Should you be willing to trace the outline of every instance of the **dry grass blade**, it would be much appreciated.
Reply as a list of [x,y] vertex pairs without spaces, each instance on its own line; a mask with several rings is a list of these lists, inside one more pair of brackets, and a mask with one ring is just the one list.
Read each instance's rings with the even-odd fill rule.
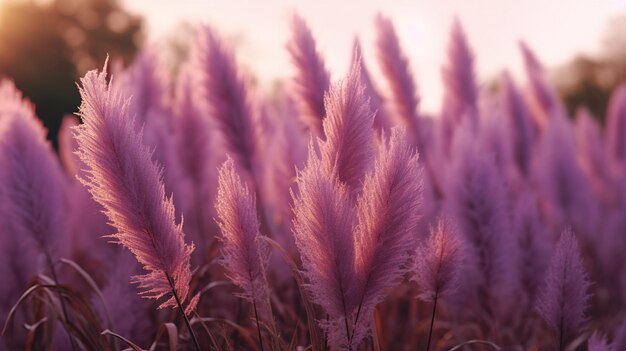
[[222,286],[227,286],[234,285],[229,281],[214,281],[208,284],[203,288],[199,291],[199,295],[201,296],[205,293],[214,288]]
[[116,333],[109,330],[110,329],[105,329],[107,330],[102,331],[101,335],[106,335],[111,336],[125,343],[132,348],[133,351],[146,351],[140,347],[124,337]]
[[249,349],[259,351],[258,347],[255,342],[250,336],[250,331],[238,324],[229,320],[220,318],[202,317],[194,317],[191,321],[191,326],[195,323],[214,323],[223,324],[231,327],[237,331],[243,338],[248,345]]
[[[84,349],[92,351],[108,349],[107,344],[101,334],[102,327],[99,320],[88,301],[80,294],[66,286],[53,284],[55,285],[41,285],[47,297],[43,300],[52,307],[56,316],[62,324],[65,329],[74,337],[76,342]],[[63,310],[64,305],[59,298],[65,301],[65,308],[72,316],[71,320],[66,318],[66,315]]]
[[65,258],[61,258],[60,261],[65,264],[69,266],[79,273],[79,274],[88,284],[97,295],[101,302],[102,302],[107,319],[108,327],[112,329],[116,329],[110,315],[110,313],[101,290],[99,288],[96,283],[90,275],[80,265],[73,261]]
[[467,341],[457,345],[449,350],[450,351],[454,351],[459,350],[464,346],[475,344],[480,344],[489,346],[495,350],[498,351],[503,350],[496,344],[488,341],[482,340],[470,340],[468,341]]
[[26,339],[26,348],[24,349],[30,350],[37,349],[37,345],[35,344],[38,338],[37,339],[37,334],[40,330],[39,326],[45,326],[46,322],[48,321],[48,317],[44,317],[35,323],[36,324],[25,326],[28,331],[28,333]]
[[293,334],[288,348],[289,351],[296,351],[297,347],[297,332],[300,325],[300,321],[301,320],[297,319]]
[[13,305],[8,314],[0,336],[4,336],[7,329],[10,324],[15,313],[19,305],[34,292],[40,288],[44,287],[43,286],[39,284],[35,284],[26,290],[20,297],[17,302]]
[[297,283],[307,315],[307,322],[309,329],[311,342],[311,346],[314,351],[325,350],[325,339],[323,336],[323,332],[318,326],[318,324],[315,319],[316,315],[316,310],[305,288],[306,284],[298,266],[289,253],[276,242],[270,238],[265,236],[259,237],[264,240],[280,253],[291,269],[293,273]]
[[174,351],[178,350],[178,329],[175,324],[171,323],[165,323],[160,326],[155,339],[150,348],[149,351],[153,351],[156,350],[157,345],[163,335],[167,332],[169,350]]

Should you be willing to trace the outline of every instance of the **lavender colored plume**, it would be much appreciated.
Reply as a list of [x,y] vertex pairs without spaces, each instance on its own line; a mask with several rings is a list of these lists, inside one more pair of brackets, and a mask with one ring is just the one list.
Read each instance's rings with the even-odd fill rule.
[[537,307],[539,313],[556,336],[555,342],[559,350],[563,350],[568,343],[579,333],[585,322],[584,312],[587,306],[588,292],[590,285],[587,275],[584,270],[583,263],[579,250],[578,242],[571,230],[565,230],[561,235],[546,273],[546,278],[539,295]]
[[347,78],[332,86],[324,101],[328,115],[324,121],[324,132],[327,138],[320,146],[322,161],[327,173],[334,173],[340,181],[346,184],[353,195],[361,189],[362,179],[370,167],[374,155],[373,132],[372,127],[374,116],[369,107],[369,101],[365,95],[364,88],[359,79],[360,71],[357,65],[350,73]]
[[[360,79],[361,83],[364,87],[365,93],[369,98],[370,106],[372,110],[376,113],[374,120],[374,127],[380,132],[389,130],[391,128],[392,124],[385,108],[383,99],[378,92],[371,78],[363,59],[361,47],[359,40],[355,38],[352,62],[353,66],[358,65],[360,72]],[[352,70],[356,69],[354,66]]]
[[354,242],[352,230],[355,217],[347,187],[338,180],[335,174],[325,172],[320,160],[311,146],[309,148],[309,159],[304,169],[299,173],[297,181],[299,195],[294,197],[294,217],[293,230],[295,241],[299,251],[308,285],[313,301],[321,306],[328,315],[330,323],[325,324],[326,329],[334,334],[341,333],[341,344],[347,344],[349,331],[345,332],[339,326],[343,325],[356,308],[358,303],[355,293],[354,254]]
[[238,166],[243,167],[251,176],[256,161],[259,136],[257,134],[255,117],[248,94],[248,86],[238,69],[233,54],[230,49],[218,36],[214,29],[207,27],[200,27],[198,35],[198,39],[195,49],[195,63],[199,73],[200,85],[200,95],[209,117],[215,122],[221,133],[230,155],[234,158]]
[[314,38],[304,19],[298,15],[293,15],[291,22],[292,37],[287,45],[287,49],[291,56],[292,61],[297,70],[297,73],[294,79],[295,89],[295,95],[301,115],[313,134],[323,138],[322,121],[325,115],[324,102],[324,95],[330,86],[330,75],[324,66],[324,62],[317,50]]
[[66,224],[63,212],[64,191],[67,184],[63,172],[51,146],[46,140],[46,131],[41,121],[36,118],[33,107],[28,102],[21,99],[19,93],[14,92],[11,99],[7,100],[0,108],[0,196],[2,202],[0,217],[0,226],[16,240],[20,241],[29,238],[37,247],[40,252],[45,254],[47,261],[58,257],[64,247],[65,228]]
[[478,89],[476,85],[474,67],[474,56],[469,46],[463,29],[460,22],[457,17],[452,25],[447,52],[447,65],[443,68],[442,73],[445,88],[444,93],[443,118],[454,125],[459,123],[462,118],[470,118],[475,125],[478,121],[477,110]]
[[[106,72],[89,71],[82,80],[80,91],[82,98],[80,113],[84,123],[75,130],[79,146],[78,154],[89,170],[87,176],[82,179],[96,200],[104,207],[111,224],[118,232],[110,236],[130,250],[148,273],[131,279],[142,289],[140,294],[147,298],[160,299],[165,296],[177,295],[184,304],[188,296],[191,275],[190,266],[190,256],[195,246],[185,244],[181,225],[175,223],[174,207],[171,198],[166,198],[160,167],[152,161],[150,151],[142,142],[142,132],[134,130],[134,120],[128,115],[128,103],[116,88],[106,83]],[[160,307],[177,307],[175,296],[170,296]]]
[[462,265],[464,261],[466,247],[456,228],[452,225],[450,221],[443,219],[439,219],[435,228],[431,228],[430,236],[426,242],[418,247],[416,254],[416,258],[414,270],[415,274],[414,279],[418,284],[420,292],[419,298],[425,301],[432,301],[438,298],[445,297],[453,293],[458,289]]
[[222,166],[219,171],[219,184],[216,205],[219,226],[221,230],[222,256],[221,264],[229,271],[228,276],[232,282],[243,290],[242,297],[251,302],[257,302],[264,301],[268,293],[268,288],[265,273],[269,251],[258,242],[260,226],[257,214],[255,195],[248,190],[247,186],[243,185],[236,172],[233,160],[229,158]]
[[457,131],[453,148],[453,164],[451,170],[451,175],[446,184],[446,201],[444,205],[468,244],[468,262],[465,266],[463,274],[467,276],[460,288],[463,291],[455,295],[455,302],[463,304],[470,304],[479,310],[468,316],[472,319],[479,315],[483,332],[487,334],[493,333],[492,323],[497,323],[503,309],[503,304],[516,282],[513,265],[516,254],[510,231],[510,217],[506,186],[491,154],[481,149],[475,141],[471,129],[467,126]]
[[528,175],[530,170],[533,150],[537,137],[537,132],[534,120],[523,98],[518,90],[509,74],[505,72],[501,79],[503,88],[502,91],[502,102],[508,125],[510,132],[512,152],[513,159],[517,167],[523,175]]
[[392,93],[392,97],[396,113],[399,118],[406,126],[409,132],[410,137],[416,142],[420,142],[419,118],[417,110],[419,102],[418,94],[414,79],[409,66],[409,62],[400,45],[399,40],[391,20],[379,13],[376,17],[377,40],[376,43],[378,60],[383,73],[387,80]]
[[364,336],[371,322],[371,314],[378,303],[384,300],[389,290],[397,285],[409,268],[408,261],[414,254],[416,246],[415,232],[421,215],[420,208],[422,197],[422,171],[418,161],[418,156],[409,145],[403,130],[394,128],[387,146],[383,143],[384,151],[379,152],[374,169],[365,178],[362,193],[357,202],[357,216],[355,261],[360,301],[361,323],[357,324],[353,339],[355,345]]
[[527,44],[521,41],[519,44],[522,54],[527,75],[529,80],[531,97],[536,109],[538,109],[538,122],[542,127],[548,119],[553,116],[565,117],[565,111],[555,92],[548,82],[543,66]]
[[541,220],[539,212],[538,203],[534,195],[530,192],[526,192],[519,195],[514,209],[513,228],[516,244],[519,248],[519,255],[517,258],[516,264],[521,283],[519,291],[522,295],[522,300],[520,304],[524,309],[535,304],[539,289],[542,284],[551,249],[550,236]]
[[606,336],[597,332],[594,332],[588,341],[588,351],[614,351],[614,348],[608,342]]

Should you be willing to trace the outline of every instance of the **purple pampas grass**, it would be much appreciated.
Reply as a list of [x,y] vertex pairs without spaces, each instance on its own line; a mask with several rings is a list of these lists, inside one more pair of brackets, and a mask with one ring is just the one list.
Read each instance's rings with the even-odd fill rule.
[[151,153],[142,142],[142,132],[134,130],[134,120],[128,115],[128,100],[124,100],[119,91],[105,82],[106,72],[90,71],[82,78],[80,92],[83,99],[79,113],[85,123],[76,128],[76,137],[79,145],[78,154],[89,170],[83,180],[96,201],[104,207],[111,224],[118,232],[110,236],[130,250],[148,273],[132,277],[132,281],[138,284],[142,296],[158,300],[171,294],[170,298],[160,304],[159,308],[181,306],[187,301],[191,276],[190,257],[194,247],[185,243],[181,225],[175,223],[174,208],[171,198],[166,198],[160,167],[151,160]]
[[[364,87],[365,93],[369,98],[371,111],[375,112],[374,125],[375,129],[380,132],[387,131],[391,128],[392,124],[386,110],[383,99],[376,89],[364,62],[360,43],[358,39],[355,39],[352,61],[353,66],[358,65],[360,72],[360,79],[361,83]],[[351,70],[355,70],[354,66]]]
[[297,102],[301,117],[314,135],[324,138],[322,127],[322,121],[326,115],[324,107],[324,95],[330,86],[330,75],[324,65],[323,59],[317,51],[315,41],[311,32],[304,19],[297,14],[292,17],[291,24],[292,36],[287,45],[287,49],[291,56],[292,61],[297,70],[294,80],[295,90],[295,101]]
[[265,274],[269,251],[258,241],[260,226],[257,214],[255,197],[241,181],[235,170],[234,161],[229,158],[221,167],[219,171],[219,184],[216,205],[218,221],[222,234],[220,238],[222,245],[222,257],[221,264],[229,271],[228,276],[231,281],[242,289],[241,297],[251,302],[264,302],[267,298],[269,291]]
[[328,174],[332,173],[336,175],[340,181],[346,184],[352,195],[356,196],[362,185],[362,178],[369,169],[372,162],[374,152],[373,133],[372,127],[374,116],[369,107],[369,102],[359,78],[360,72],[357,65],[345,79],[332,86],[325,100],[327,116],[323,123],[326,140],[319,145],[322,162]]
[[227,147],[228,152],[238,165],[247,171],[249,176],[254,177],[255,167],[258,155],[259,139],[257,123],[248,92],[248,84],[238,69],[231,49],[218,36],[214,29],[202,26],[199,30],[194,56],[196,69],[198,69],[200,82],[199,93],[208,115],[215,123],[220,132]]
[[415,274],[413,279],[417,282],[420,293],[418,296],[421,300],[430,301],[444,297],[455,292],[459,285],[459,280],[466,249],[465,243],[454,226],[448,221],[444,219],[439,219],[437,223],[436,227],[432,228],[427,242],[419,246],[416,252],[416,259],[414,269]]
[[33,107],[27,102],[19,99],[19,92],[11,96],[19,100],[10,100],[0,107],[0,196],[3,200],[0,224],[15,240],[31,239],[45,256],[51,269],[54,269],[52,260],[58,258],[65,247],[64,243],[66,225],[63,213],[64,201],[64,193],[67,183],[64,174],[51,146],[46,140],[46,131],[41,121],[36,118]]
[[461,293],[455,295],[456,302],[473,306],[476,310],[468,315],[461,313],[472,320],[478,315],[479,319],[474,321],[480,324],[483,333],[494,336],[495,330],[494,326],[502,315],[504,304],[516,280],[512,269],[516,254],[510,229],[510,217],[506,186],[491,154],[486,153],[474,140],[473,133],[465,121],[465,127],[457,130],[452,152],[453,164],[446,184],[447,196],[444,205],[468,245],[468,262],[463,271],[467,277],[460,286]]
[[613,347],[608,342],[606,336],[598,333],[599,332],[594,332],[588,341],[588,351],[614,351]]
[[297,181],[299,195],[294,197],[294,215],[293,232],[303,265],[304,274],[308,281],[308,288],[314,302],[321,306],[328,315],[328,321],[320,323],[329,334],[335,345],[348,348],[351,333],[348,319],[356,309],[358,302],[355,289],[354,258],[354,242],[352,230],[355,216],[347,187],[339,181],[334,173],[326,173],[319,159],[311,145],[309,149],[309,159],[304,169],[299,173]]
[[452,25],[447,52],[448,64],[441,70],[445,88],[444,93],[444,102],[442,114],[442,118],[446,119],[450,124],[450,128],[457,124],[464,118],[469,118],[472,122],[474,128],[478,122],[477,109],[478,89],[475,82],[474,61],[474,56],[469,46],[463,29],[457,17]]
[[587,306],[588,290],[590,285],[587,275],[584,270],[582,259],[580,255],[578,243],[571,230],[566,230],[561,235],[546,273],[546,278],[539,294],[537,305],[538,312],[555,335],[555,344],[559,350],[564,350],[568,343],[579,333],[585,322],[584,312]]
[[[408,59],[402,50],[396,33],[391,20],[381,14],[377,14],[375,22],[377,33],[377,39],[376,43],[378,60],[382,71],[388,82],[392,95],[392,99],[398,119],[405,125],[413,142],[417,145],[421,145],[421,133],[419,124],[420,120],[417,110],[419,102],[418,94],[414,79],[410,69]],[[423,149],[418,151],[423,153]]]
[[540,127],[544,127],[547,120],[555,116],[562,117],[566,115],[565,110],[552,87],[550,86],[541,63],[527,44],[521,41],[519,44],[530,86],[530,96],[536,110],[536,115],[537,121]]
[[531,167],[533,149],[537,138],[537,132],[535,122],[523,98],[518,90],[509,74],[506,71],[502,76],[502,103],[506,116],[511,139],[512,155],[515,164],[523,175],[528,175]]
[[356,276],[360,298],[359,308],[355,320],[355,330],[351,336],[354,347],[358,346],[359,341],[366,336],[372,319],[372,314],[377,304],[383,301],[389,290],[397,285],[407,270],[410,258],[415,254],[416,238],[415,232],[421,215],[420,210],[422,195],[422,171],[418,161],[418,156],[408,144],[404,131],[397,128],[393,130],[387,145],[384,141],[373,170],[365,177],[362,193],[357,202],[357,214],[358,224],[355,230],[355,255]]

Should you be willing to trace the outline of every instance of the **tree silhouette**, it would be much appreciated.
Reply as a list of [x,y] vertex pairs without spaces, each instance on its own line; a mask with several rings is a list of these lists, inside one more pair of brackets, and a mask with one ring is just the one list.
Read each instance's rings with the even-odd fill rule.
[[612,91],[621,83],[626,82],[626,15],[613,18],[608,24],[601,53],[596,58],[585,55],[576,56],[573,60],[556,71],[555,82],[558,90],[565,103],[569,113],[573,115],[576,109],[581,106],[587,106],[594,116],[601,121],[605,119],[607,105]]
[[32,1],[14,1],[3,4],[0,12],[0,75],[13,79],[16,85],[35,105],[38,116],[43,120],[49,131],[49,138],[55,142],[61,119],[64,114],[76,112],[80,100],[75,81],[88,70],[103,64],[107,54],[128,63],[137,51],[142,37],[142,19],[126,12],[116,0],[55,0],[51,2],[43,4]]

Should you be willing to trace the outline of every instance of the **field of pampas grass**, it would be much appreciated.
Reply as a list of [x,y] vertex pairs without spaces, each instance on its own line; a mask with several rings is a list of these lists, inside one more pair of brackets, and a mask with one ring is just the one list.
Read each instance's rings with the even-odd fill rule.
[[[483,53],[475,53],[459,19],[451,24],[442,76],[445,89],[441,111],[433,117],[420,111],[419,81],[395,31],[393,21],[381,14],[375,18],[375,43],[355,42],[348,72],[340,77],[331,76],[305,18],[295,15],[291,19],[291,36],[282,55],[291,56],[293,77],[270,95],[258,89],[237,61],[237,53],[216,27],[198,26],[188,57],[172,75],[156,47],[146,47],[130,66],[89,71],[77,84],[83,101],[75,116],[66,116],[60,132],[58,155],[52,148],[30,102],[5,78],[0,86],[0,350],[314,350],[491,350],[626,351],[626,85],[615,90],[605,116],[593,116],[584,108],[571,117],[547,79],[538,54],[523,42],[519,46],[528,77],[523,84],[504,71],[495,89],[485,89],[473,66]],[[372,62],[361,56],[361,45],[371,45],[377,50]],[[380,65],[380,80],[369,73],[372,65]]]

